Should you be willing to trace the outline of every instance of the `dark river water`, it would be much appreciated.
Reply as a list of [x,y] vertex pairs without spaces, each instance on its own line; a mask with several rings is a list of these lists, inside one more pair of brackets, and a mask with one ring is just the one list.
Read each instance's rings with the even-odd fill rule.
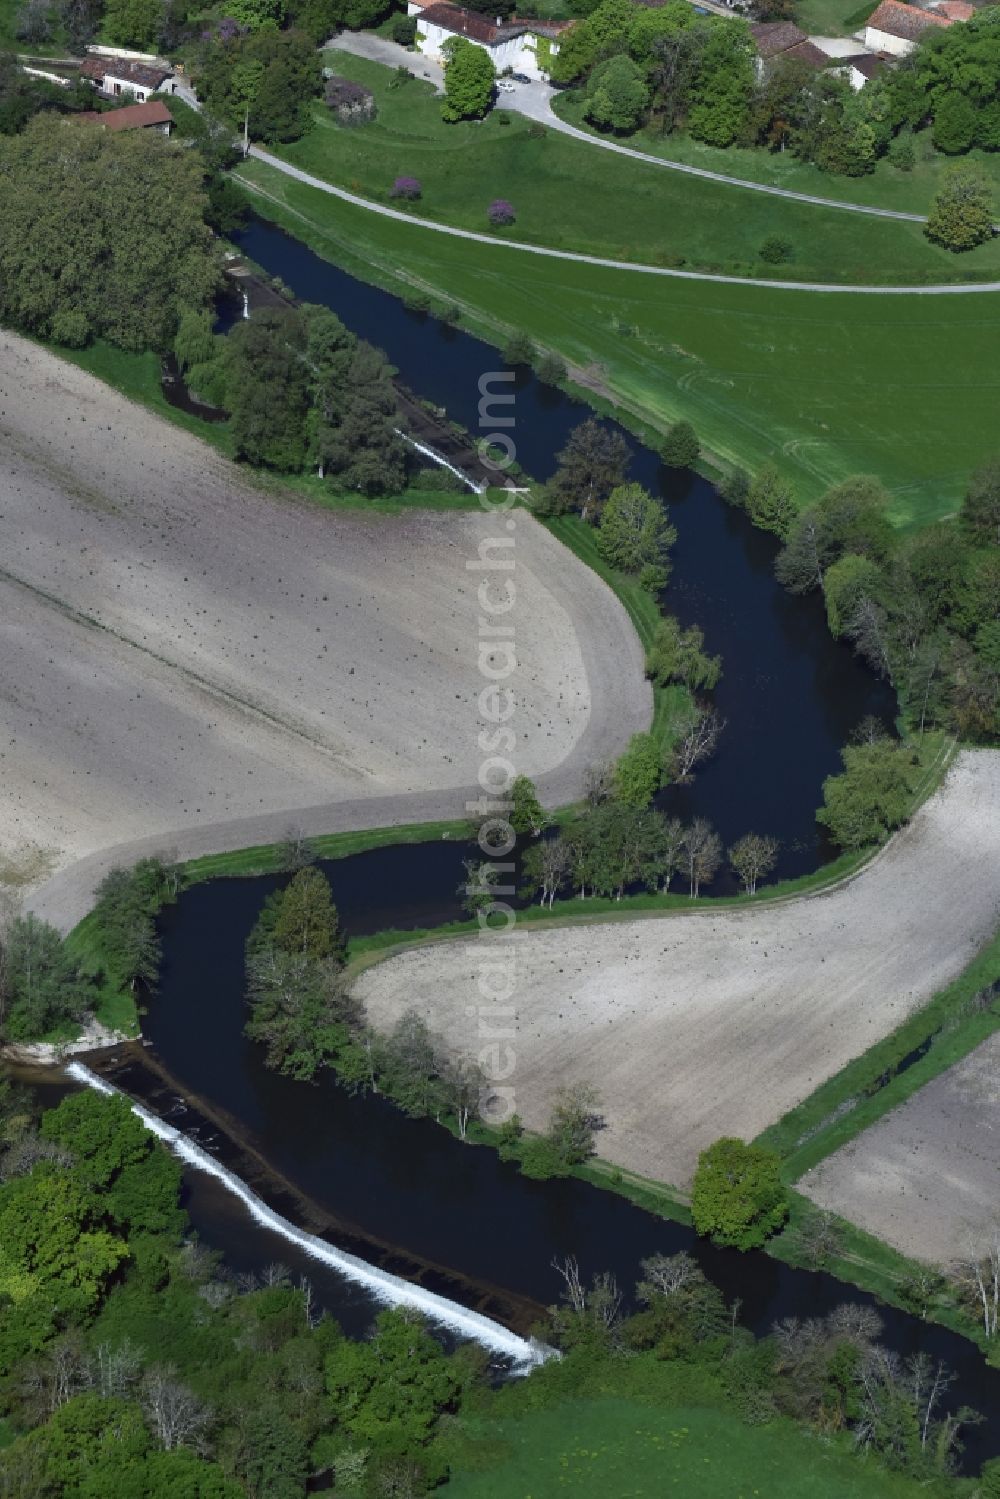
[[[760,1334],[783,1316],[817,1316],[843,1302],[872,1300],[821,1273],[790,1270],[765,1256],[716,1250],[680,1226],[660,1221],[615,1196],[575,1181],[529,1182],[489,1150],[463,1146],[429,1121],[411,1121],[379,1099],[351,1098],[327,1079],[312,1087],[267,1072],[260,1049],[244,1040],[243,944],[274,878],[197,885],[162,915],[164,955],[161,985],[143,1021],[154,1055],[183,1089],[227,1115],[231,1129],[288,1181],[351,1229],[476,1282],[546,1305],[559,1296],[553,1256],[576,1255],[585,1275],[610,1269],[630,1289],[645,1255],[688,1249],[730,1299],[740,1298],[742,1320]],[[790,598],[773,581],[774,545],[696,475],[666,472],[653,454],[630,439],[632,477],[663,497],[679,532],[666,604],[685,623],[699,623],[710,651],[722,654],[725,673],[715,699],[728,724],[719,752],[690,788],[667,789],[665,804],[683,814],[708,815],[727,843],[751,827],[782,839],[781,876],[803,873],[830,856],[813,822],[823,778],[838,768],[838,750],[865,713],[893,718],[891,695],[843,648],[830,639],[819,602]],[[279,276],[303,300],[330,305],[354,331],[384,349],[406,384],[476,432],[480,375],[504,367],[490,346],[422,315],[338,270],[277,229],[255,220],[235,242],[271,275]],[[345,928],[351,934],[434,924],[455,915],[462,851],[452,842],[381,849],[326,865]],[[300,1261],[287,1244],[259,1227],[213,1182],[190,1172],[190,1208],[196,1227],[240,1269],[283,1259],[320,1282],[322,1300],[352,1331],[368,1320],[373,1306],[365,1295]],[[890,1308],[880,1308],[887,1342],[903,1354],[920,1350],[945,1361],[958,1377],[948,1397],[994,1416],[1000,1407],[1000,1371],[989,1370],[973,1344]],[[525,471],[544,479],[585,408],[521,372],[515,409],[517,456]],[[969,1469],[1000,1449],[996,1420],[967,1432]]]
[[[683,1226],[660,1220],[615,1195],[573,1180],[530,1182],[488,1149],[463,1145],[430,1121],[411,1121],[380,1099],[350,1097],[327,1078],[312,1086],[282,1078],[263,1067],[262,1050],[244,1040],[243,945],[263,901],[279,877],[221,881],[193,887],[163,914],[164,961],[160,991],[150,1002],[143,1029],[157,1056],[184,1088],[227,1113],[245,1140],[310,1197],[358,1232],[391,1243],[413,1256],[542,1304],[557,1301],[560,1285],[551,1263],[553,1256],[576,1255],[585,1275],[611,1269],[628,1290],[638,1277],[640,1259],[655,1252],[691,1251],[730,1300],[740,1298],[742,1321],[762,1335],[781,1317],[816,1317],[846,1301],[873,1304],[873,1298],[822,1273],[791,1269],[762,1254],[717,1250]],[[453,872],[446,843],[378,850],[325,864],[347,933],[360,935],[385,926],[436,921],[452,910]],[[949,1402],[967,1403],[993,1419],[966,1432],[969,1469],[1000,1451],[1000,1375],[966,1339],[880,1304],[885,1342],[903,1354],[924,1350],[956,1372]],[[286,1247],[257,1230],[238,1209],[216,1205],[210,1192],[196,1217],[208,1242],[221,1242],[214,1218],[222,1211],[222,1248],[234,1243],[242,1263],[290,1259]],[[331,1275],[322,1282],[325,1303],[351,1327],[366,1315],[366,1298]]]
[[[724,675],[713,697],[727,724],[715,757],[700,769],[692,786],[668,788],[660,801],[683,818],[698,813],[708,817],[727,845],[750,829],[780,838],[782,847],[776,878],[809,872],[834,854],[814,823],[824,777],[840,769],[839,750],[863,716],[872,713],[891,723],[895,713],[893,696],[847,649],[830,638],[821,601],[790,597],[773,579],[776,541],[753,527],[745,515],[726,505],[708,482],[698,475],[664,469],[656,455],[626,434],[632,456],[630,477],[663,497],[678,532],[665,607],[684,623],[701,625],[709,652],[722,655]],[[480,377],[505,368],[497,351],[480,340],[406,307],[397,299],[346,274],[279,229],[255,219],[233,242],[271,275],[278,276],[301,300],[330,306],[353,331],[383,349],[406,385],[479,436]],[[588,408],[519,370],[512,434],[521,466],[537,479],[548,479],[571,431],[589,414]],[[712,889],[726,890],[725,874]]]

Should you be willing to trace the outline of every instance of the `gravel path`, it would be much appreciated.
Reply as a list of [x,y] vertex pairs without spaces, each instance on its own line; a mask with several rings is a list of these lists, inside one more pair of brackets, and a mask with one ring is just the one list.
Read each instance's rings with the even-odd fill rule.
[[[492,1025],[509,1044],[516,1108],[530,1127],[544,1127],[557,1088],[572,1080],[590,1081],[600,1090],[608,1127],[597,1143],[601,1155],[631,1170],[680,1185],[689,1182],[699,1151],[720,1135],[754,1136],[896,1026],[964,968],[1000,920],[1000,751],[965,751],[956,761],[944,785],[878,858],[853,880],[821,895],[769,906],[537,929],[522,925],[503,940],[458,940],[414,948],[361,973],[356,988],[375,1024],[386,1029],[409,1007],[415,1007],[460,1055],[480,1055]],[[491,959],[511,975],[514,1028],[479,996],[478,979]]]
[[287,493],[266,493],[206,445],[28,341],[0,334],[0,856],[7,879],[38,886],[31,905],[63,928],[79,918],[107,864],[158,845],[182,857],[274,839],[294,819],[315,832],[460,816],[481,769],[479,619],[507,573],[485,570],[478,550],[483,540],[511,542],[516,603],[504,620],[515,629],[513,761],[556,804],[578,795],[585,766],[620,749],[652,716],[640,643],[615,595],[527,513],[407,511],[395,517],[328,511]]
[[975,1234],[1000,1212],[1000,1034],[995,1034],[970,1055],[919,1090],[915,1095],[806,1175],[797,1187],[820,1205],[842,1215],[911,1256],[938,1264],[947,1264],[963,1252],[968,1231]]

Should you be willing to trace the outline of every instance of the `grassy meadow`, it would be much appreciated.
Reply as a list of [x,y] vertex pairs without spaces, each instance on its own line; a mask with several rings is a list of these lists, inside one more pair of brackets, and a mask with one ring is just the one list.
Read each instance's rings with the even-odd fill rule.
[[[424,190],[413,214],[480,233],[489,229],[486,208],[497,197],[513,202],[518,222],[503,237],[614,259],[756,277],[842,283],[924,284],[1000,277],[1000,239],[959,257],[928,242],[919,224],[874,218],[774,198],[673,173],[541,129],[522,116],[495,109],[485,120],[448,125],[441,120],[440,102],[430,85],[415,79],[397,88],[391,69],[339,52],[328,52],[327,64],[375,91],[379,114],[371,126],[340,127],[322,102],[312,104],[313,126],[300,140],[278,149],[276,154],[317,177],[376,201],[387,202],[396,176],[417,176]],[[763,241],[778,233],[794,247],[791,262],[770,268],[758,255]]]
[[[901,171],[883,157],[871,174],[855,178],[824,172],[811,163],[801,161],[789,151],[769,151],[755,147],[716,148],[682,133],[665,135],[655,129],[643,129],[622,142],[630,147],[654,156],[738,178],[830,199],[926,215],[947,173],[957,162],[972,163],[993,184],[998,217],[1000,213],[1000,153],[974,150],[957,159],[934,150],[931,130],[924,130],[912,136],[917,159],[912,171]],[[595,133],[582,116],[582,102],[575,93],[557,95],[553,104],[558,115],[574,126]],[[964,275],[966,267],[975,266],[975,258],[947,255],[958,275]],[[868,280],[886,279],[879,267],[870,267]],[[854,221],[856,229],[859,215],[841,214]]]
[[288,178],[261,162],[249,161],[238,175],[254,192],[254,207],[345,269],[398,293],[427,291],[461,306],[464,326],[499,344],[516,329],[567,359],[576,380],[632,418],[659,428],[683,416],[694,423],[705,450],[723,462],[752,470],[772,461],[790,478],[800,504],[813,499],[827,486],[859,471],[877,474],[894,494],[893,517],[900,526],[920,525],[954,512],[972,467],[996,448],[994,408],[1000,377],[995,358],[1000,302],[990,294],[951,296],[824,294],[693,282],[548,259],[517,250],[471,243],[381,217]]
[[[765,1426],[748,1426],[737,1415],[693,1405],[664,1409],[610,1396],[598,1399],[576,1400],[481,1427],[482,1452],[491,1462],[480,1471],[456,1471],[443,1492],[451,1499],[540,1499],[565,1492],[583,1499],[638,1499],[676,1495],[686,1499],[826,1499],[909,1499],[926,1490],[912,1480],[865,1462],[848,1451],[841,1442],[824,1440],[782,1420]],[[493,1465],[504,1451],[507,1461]]]

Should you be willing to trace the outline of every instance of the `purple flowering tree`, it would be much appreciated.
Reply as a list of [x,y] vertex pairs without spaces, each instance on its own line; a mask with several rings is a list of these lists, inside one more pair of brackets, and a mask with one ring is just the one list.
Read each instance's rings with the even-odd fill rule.
[[396,178],[389,196],[407,201],[415,201],[420,199],[422,195],[422,183],[413,176],[401,176]]
[[491,203],[488,210],[488,219],[492,226],[502,226],[514,224],[516,215],[512,205],[508,200],[498,199]]

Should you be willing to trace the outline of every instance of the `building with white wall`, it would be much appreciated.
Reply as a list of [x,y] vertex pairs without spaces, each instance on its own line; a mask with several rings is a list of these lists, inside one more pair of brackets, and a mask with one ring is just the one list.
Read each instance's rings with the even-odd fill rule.
[[457,37],[464,38],[488,52],[498,74],[508,69],[536,80],[546,77],[548,58],[558,51],[558,37],[572,23],[513,18],[507,22],[469,10],[445,0],[436,0],[430,5],[419,4],[419,0],[409,0],[408,13],[416,18],[418,46],[422,55],[440,63],[446,60],[445,45]]

